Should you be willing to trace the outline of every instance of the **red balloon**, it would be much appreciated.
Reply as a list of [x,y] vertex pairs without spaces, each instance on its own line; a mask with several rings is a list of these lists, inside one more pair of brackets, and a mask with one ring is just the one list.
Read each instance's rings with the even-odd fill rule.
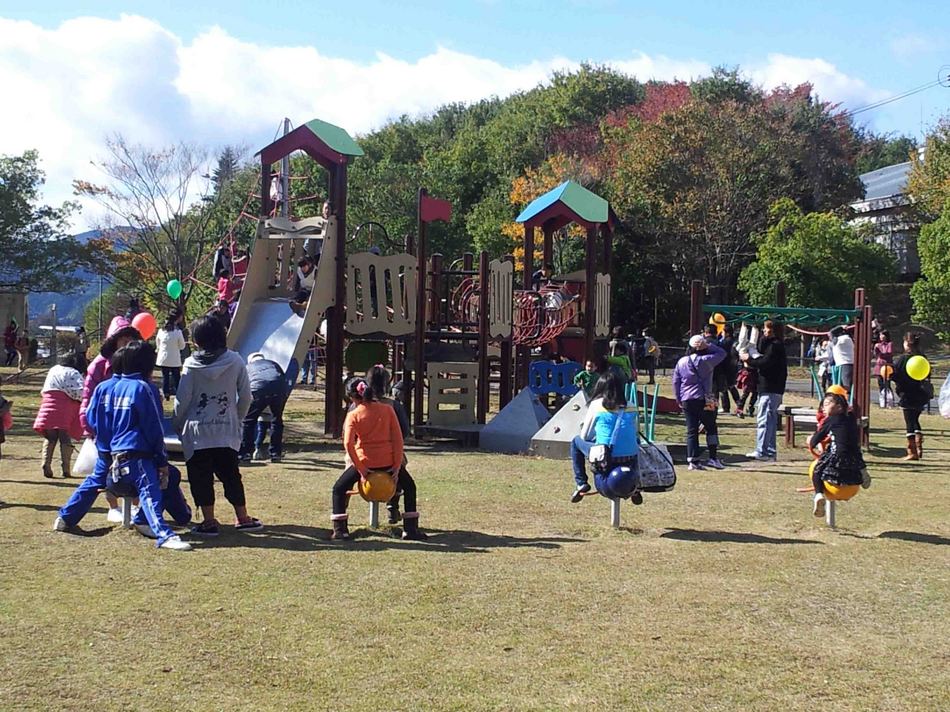
[[132,319],[132,326],[138,330],[144,340],[148,340],[154,335],[157,329],[157,324],[154,316],[147,312],[141,312]]

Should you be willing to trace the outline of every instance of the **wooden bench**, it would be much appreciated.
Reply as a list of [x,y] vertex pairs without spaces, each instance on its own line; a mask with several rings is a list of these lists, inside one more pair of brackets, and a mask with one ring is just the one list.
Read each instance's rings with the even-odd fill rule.
[[[786,447],[794,449],[796,445],[796,435],[795,426],[799,424],[810,425],[813,431],[817,426],[817,410],[813,408],[797,407],[782,404],[779,408],[779,413],[785,420],[785,443]],[[863,446],[867,447],[867,436],[869,428],[869,417],[864,416],[859,419],[859,425],[862,434],[861,441]]]

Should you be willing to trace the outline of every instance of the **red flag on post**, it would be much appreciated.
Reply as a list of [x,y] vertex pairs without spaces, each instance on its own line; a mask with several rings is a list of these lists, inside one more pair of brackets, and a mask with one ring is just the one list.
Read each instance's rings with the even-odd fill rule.
[[431,197],[427,195],[422,195],[420,205],[420,215],[421,221],[427,223],[439,220],[447,222],[451,219],[452,210],[451,203],[446,200]]

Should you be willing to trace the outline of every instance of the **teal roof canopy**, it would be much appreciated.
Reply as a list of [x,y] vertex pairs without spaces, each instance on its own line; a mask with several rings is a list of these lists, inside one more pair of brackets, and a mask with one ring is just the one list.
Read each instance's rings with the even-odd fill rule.
[[574,221],[589,228],[600,223],[611,226],[618,221],[606,200],[575,182],[568,180],[532,201],[516,218],[516,222],[528,224],[534,226],[550,223],[557,228]]

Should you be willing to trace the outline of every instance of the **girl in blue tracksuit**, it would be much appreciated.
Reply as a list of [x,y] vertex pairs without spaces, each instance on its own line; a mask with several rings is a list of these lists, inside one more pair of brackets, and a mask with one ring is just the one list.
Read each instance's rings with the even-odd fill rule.
[[160,547],[176,550],[190,550],[190,545],[182,541],[171,529],[162,516],[163,503],[162,484],[168,484],[168,463],[164,445],[161,408],[156,389],[148,380],[154,368],[156,356],[154,348],[146,342],[134,341],[118,351],[113,358],[118,374],[98,386],[93,394],[86,416],[90,428],[95,434],[99,457],[93,474],[80,486],[60,513],[53,528],[63,531],[76,523],[88,509],[84,504],[90,488],[103,486],[131,488],[139,493],[140,508]]

